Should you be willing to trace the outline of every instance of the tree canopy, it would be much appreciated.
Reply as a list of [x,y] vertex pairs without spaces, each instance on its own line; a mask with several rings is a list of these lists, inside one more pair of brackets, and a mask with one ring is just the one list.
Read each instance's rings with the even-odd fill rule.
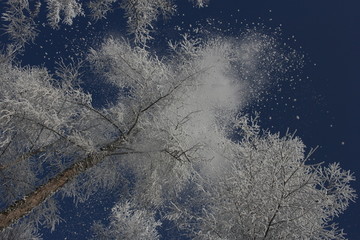
[[[261,88],[261,80],[269,76],[287,73],[284,67],[295,55],[282,52],[275,38],[252,30],[243,35],[241,41],[220,37],[197,38],[183,34],[181,40],[169,42],[169,53],[162,55],[154,53],[149,46],[154,22],[160,16],[169,17],[176,9],[174,4],[167,0],[97,0],[82,4],[75,0],[45,0],[48,23],[51,28],[59,28],[62,23],[71,25],[74,18],[88,15],[95,21],[100,21],[110,12],[118,7],[123,9],[132,38],[106,37],[100,46],[89,49],[86,59],[76,62],[59,62],[53,75],[43,66],[21,66],[16,58],[38,35],[36,17],[42,13],[41,1],[9,0],[2,16],[9,39],[0,58],[0,221],[0,239],[40,239],[38,229],[45,226],[55,229],[61,219],[58,208],[62,197],[72,197],[77,202],[84,202],[97,191],[121,187],[123,193],[112,210],[108,223],[96,222],[93,227],[94,239],[160,239],[162,234],[159,230],[163,222],[167,221],[188,237],[195,239],[345,239],[344,233],[333,222],[357,196],[349,184],[354,180],[352,173],[341,169],[337,163],[324,166],[320,163],[309,163],[312,150],[306,150],[302,140],[289,132],[284,135],[261,129],[256,114],[245,115],[241,110],[254,93],[256,84]],[[116,101],[101,107],[94,107],[92,95],[83,89],[81,69],[85,66],[93,78],[102,79],[117,90]],[[191,1],[198,7],[206,7],[207,1]]]

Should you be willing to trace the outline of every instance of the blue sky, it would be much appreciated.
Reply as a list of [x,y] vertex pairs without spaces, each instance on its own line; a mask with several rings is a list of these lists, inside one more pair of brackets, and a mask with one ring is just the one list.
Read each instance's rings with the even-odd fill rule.
[[[360,180],[360,151],[359,145],[360,129],[358,122],[360,111],[359,91],[360,47],[360,3],[354,0],[343,1],[329,0],[283,0],[275,1],[263,0],[251,1],[229,0],[211,0],[209,8],[195,9],[185,1],[179,1],[178,15],[167,22],[158,23],[159,39],[171,33],[171,27],[177,25],[186,30],[198,25],[211,29],[218,34],[222,33],[233,37],[250,27],[261,25],[261,29],[270,34],[277,31],[279,40],[291,47],[304,56],[305,67],[292,73],[295,83],[283,83],[279,92],[279,86],[271,89],[249,108],[249,111],[260,111],[263,127],[284,133],[287,129],[295,130],[309,148],[319,146],[314,156],[317,162],[339,162],[343,168],[351,170]],[[120,12],[116,11],[107,20],[90,25],[87,20],[75,21],[75,26],[57,31],[44,27],[37,41],[33,45],[29,45],[22,60],[24,64],[43,64],[51,69],[54,60],[74,54],[99,43],[102,36],[110,34],[123,35],[125,23]],[[352,204],[339,221],[350,239],[359,239],[360,229],[358,218],[360,214],[360,204]],[[89,81],[87,88],[93,92],[96,101],[105,102],[104,93],[111,90],[105,87],[100,91],[96,83]],[[60,227],[50,239],[64,239],[64,233]],[[80,239],[87,235],[79,230],[76,235],[69,234],[68,239]],[[74,212],[73,208],[67,208],[72,204],[68,203],[63,205],[63,210]],[[357,181],[353,186],[360,192],[360,185]],[[109,198],[102,196],[107,204],[113,201]],[[215,24],[208,26],[206,19]],[[105,213],[98,213],[101,219]],[[91,206],[91,211],[95,211],[96,207]],[[161,48],[160,43],[155,46]]]
[[[360,175],[359,144],[360,129],[358,121],[360,115],[359,86],[360,49],[359,45],[360,35],[360,15],[358,11],[360,4],[356,1],[315,1],[304,0],[296,1],[213,1],[208,11],[224,21],[236,10],[240,10],[237,17],[250,23],[255,22],[260,22],[269,27],[275,27],[281,25],[283,40],[305,55],[305,66],[299,73],[299,79],[303,80],[297,85],[295,91],[289,90],[293,96],[297,95],[296,112],[284,105],[284,101],[272,100],[270,104],[264,104],[261,108],[263,123],[276,130],[284,132],[288,126],[292,130],[297,129],[297,133],[304,141],[308,147],[320,146],[314,156],[316,161],[335,162],[340,162],[341,166],[354,172],[358,180]],[[359,224],[360,208],[358,203],[351,205],[349,209],[339,220],[349,239],[358,239],[360,235]],[[360,185],[357,181],[353,186],[360,192]],[[286,90],[278,94],[277,99],[281,99],[282,94],[286,95]],[[270,105],[275,107],[275,111],[269,111]],[[267,120],[267,116],[276,116],[271,120]],[[294,36],[296,41],[287,41]]]

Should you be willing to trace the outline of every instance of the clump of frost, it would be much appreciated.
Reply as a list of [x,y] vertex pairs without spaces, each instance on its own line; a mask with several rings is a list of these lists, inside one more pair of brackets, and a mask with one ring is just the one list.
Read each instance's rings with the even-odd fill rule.
[[158,221],[156,221],[152,213],[146,210],[136,209],[133,204],[129,202],[121,203],[114,206],[110,218],[110,223],[107,227],[99,223],[95,223],[93,227],[94,235],[94,239],[114,239],[119,240],[123,239],[144,240],[156,240],[160,237],[156,229],[156,228],[162,224]]

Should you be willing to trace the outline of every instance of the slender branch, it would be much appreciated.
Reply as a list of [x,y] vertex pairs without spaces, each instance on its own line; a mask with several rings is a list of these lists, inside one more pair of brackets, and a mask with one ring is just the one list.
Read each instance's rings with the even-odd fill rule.
[[90,106],[89,106],[86,104],[78,102],[68,101],[68,102],[79,105],[80,106],[82,106],[88,109],[89,110],[90,110],[102,117],[104,120],[108,122],[118,130],[121,135],[123,135],[123,132],[117,124],[116,124],[110,119],[102,113],[94,108]]
[[281,206],[280,203],[277,206],[277,207],[267,226],[263,239],[266,239],[267,236],[270,231],[270,229],[275,218],[276,217],[279,210]]
[[141,110],[141,112],[145,112],[146,111],[153,106],[163,99],[169,96],[170,95],[186,81],[198,74],[206,71],[212,67],[208,67],[208,68],[201,69],[201,70],[194,73],[190,75],[183,79],[177,84],[166,94],[162,96],[161,96],[156,100],[148,105],[148,106]]
[[16,160],[11,162],[7,164],[0,164],[0,170],[2,170],[13,166],[37,154],[44,152],[45,151],[41,148],[38,148],[38,149],[26,153],[17,158]]
[[133,72],[137,74],[144,80],[146,80],[144,77],[138,70],[131,66],[131,65],[121,54],[117,55],[120,57],[123,62],[125,62],[126,66],[127,64],[128,66]]
[[0,155],[0,157],[5,154],[5,153],[9,147],[12,142],[12,140],[10,140]]
[[138,123],[141,112],[142,111],[140,111],[136,113],[135,119],[132,125],[129,129],[126,134],[126,136],[129,136],[137,124]]
[[152,153],[161,152],[161,150],[145,151],[139,151],[131,150],[133,151],[119,152],[114,152],[106,153],[105,155],[106,157],[109,156],[126,155],[133,154],[139,154]]
[[49,131],[54,133],[56,135],[65,140],[78,147],[86,152],[87,151],[83,146],[79,145],[75,142],[70,139],[66,136],[63,135],[54,129],[44,124],[32,119],[28,118],[24,116],[20,116],[14,115],[14,117],[20,118],[26,120],[27,120],[36,124],[44,128]]
[[47,149],[51,148],[54,144],[58,142],[60,139],[57,140],[49,144],[42,147],[40,147],[34,150],[32,150],[28,152],[24,153],[20,156],[16,158],[16,160],[11,162],[7,164],[0,165],[0,170],[3,169],[5,169],[13,166],[29,158],[38,154],[43,153],[47,151]]
[[199,74],[206,71],[212,67],[208,67],[189,75],[189,76],[183,79],[177,84],[167,93],[165,95],[161,96],[157,99],[151,103],[147,106],[142,109],[137,113],[133,124],[130,128],[126,135],[130,135],[130,134],[138,122],[139,120],[140,115],[144,112],[145,112],[151,108],[163,99],[167,98],[169,96],[186,81],[198,74]]
[[170,151],[166,149],[162,150],[162,152],[164,152],[168,154],[175,159],[180,162],[182,162],[181,156],[184,156],[187,161],[190,162],[191,162],[190,158],[188,157],[187,152],[191,151],[197,147],[199,147],[200,144],[196,144],[191,147],[185,150],[184,150],[180,148],[181,151],[175,151],[177,150],[170,152]]
[[199,112],[201,112],[201,110],[196,110],[198,111],[193,111],[188,114],[180,120],[177,124],[175,128],[175,130],[177,130],[179,126],[184,124],[188,121],[190,120],[190,116]]

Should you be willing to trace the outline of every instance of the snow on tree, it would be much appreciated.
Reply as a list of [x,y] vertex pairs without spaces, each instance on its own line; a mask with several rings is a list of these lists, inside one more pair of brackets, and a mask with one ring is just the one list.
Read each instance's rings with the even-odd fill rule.
[[59,28],[59,23],[61,19],[61,14],[63,17],[63,23],[67,24],[68,25],[72,25],[74,17],[80,16],[84,14],[80,3],[75,0],[48,0],[46,1],[47,5],[48,13],[47,15],[49,24],[52,28]]
[[[121,89],[127,89],[115,105],[105,109],[94,109],[91,105],[91,96],[67,84],[56,85],[45,69],[37,68],[19,68],[3,61],[1,67],[2,78],[1,85],[1,128],[2,134],[1,169],[4,176],[2,180],[2,202],[8,207],[1,213],[1,226],[6,227],[12,222],[27,214],[54,193],[63,188],[66,183],[81,175],[81,179],[92,179],[86,183],[74,181],[62,190],[64,195],[73,195],[82,200],[86,200],[87,196],[101,186],[113,186],[126,165],[134,167],[134,171],[139,171],[139,177],[145,183],[138,188],[143,188],[149,180],[152,187],[147,189],[149,196],[141,191],[139,196],[144,202],[149,201],[156,205],[161,202],[161,187],[152,183],[154,177],[160,176],[168,179],[168,187],[180,186],[181,181],[187,179],[192,166],[183,162],[188,161],[191,153],[195,153],[201,143],[180,142],[180,137],[188,137],[181,127],[192,112],[183,107],[190,90],[200,85],[206,78],[198,78],[204,70],[189,69],[183,65],[196,64],[189,61],[179,63],[177,69],[172,69],[142,48],[137,47],[133,48],[125,41],[117,41],[109,39],[98,53],[94,49],[89,57],[96,71],[113,74],[106,77]],[[151,174],[140,174],[151,169]],[[127,160],[119,160],[123,154]],[[112,75],[118,76],[115,83]],[[104,58],[108,65],[102,65]],[[141,168],[151,164],[145,169]]]
[[31,224],[19,224],[15,226],[14,227],[5,229],[0,235],[0,239],[3,240],[30,240],[28,239],[35,240],[40,240],[42,239],[40,235],[41,234],[38,234],[35,226],[31,226]]
[[95,224],[93,230],[95,233],[94,239],[126,239],[143,240],[141,239],[155,240],[159,239],[159,235],[156,229],[161,223],[155,220],[155,218],[152,213],[145,210],[138,210],[132,206],[131,202],[124,202],[126,203],[118,204],[112,208],[112,214],[110,220],[110,225],[106,227],[99,223]]
[[337,228],[336,224],[330,223],[333,219],[341,214],[355,198],[354,190],[348,184],[355,179],[350,172],[342,170],[338,164],[331,164],[327,167],[317,164],[309,164],[309,158],[312,152],[305,154],[305,146],[300,139],[289,133],[282,137],[278,134],[272,134],[267,131],[261,131],[256,120],[245,117],[241,117],[236,123],[241,133],[241,140],[237,142],[227,141],[222,149],[216,149],[217,158],[212,159],[218,164],[211,164],[200,169],[196,179],[189,190],[176,202],[171,202],[170,206],[173,210],[167,217],[178,222],[179,226],[187,230],[193,229],[194,239],[345,239],[342,231]]
[[37,29],[36,24],[34,20],[39,13],[40,7],[41,6],[40,2],[35,3],[33,11],[30,7],[28,0],[11,0],[7,2],[7,6],[6,11],[2,13],[2,20],[8,23],[5,26],[5,31],[9,36],[11,40],[15,42],[15,44],[21,47],[27,43],[34,41],[37,35]]
[[[157,231],[163,220],[168,219],[196,239],[285,239],[290,238],[343,239],[341,230],[329,224],[355,199],[355,194],[349,183],[354,180],[350,172],[341,170],[336,163],[327,167],[308,164],[303,142],[289,133],[283,136],[262,131],[256,122],[247,117],[237,117],[239,111],[264,85],[269,75],[281,75],[284,71],[283,63],[293,57],[280,52],[273,37],[250,32],[239,40],[216,37],[203,40],[184,35],[181,41],[169,43],[170,53],[165,56],[158,56],[145,47],[154,20],[172,8],[168,1],[123,0],[120,6],[125,9],[130,29],[137,37],[132,41],[120,38],[108,37],[99,48],[90,49],[87,58],[80,63],[59,61],[54,76],[44,67],[22,67],[13,60],[14,50],[0,56],[0,202],[0,237],[5,238],[36,238],[38,227],[47,226],[53,229],[60,220],[57,200],[67,196],[83,203],[99,189],[110,191],[120,185],[127,189],[112,210],[109,225],[94,224],[95,239],[159,239],[160,235]],[[92,97],[81,88],[81,68],[85,63],[93,76],[106,81],[118,90],[117,101],[95,109]],[[47,1],[53,27],[57,26],[63,16],[64,23],[71,24],[74,17],[82,14],[82,6],[76,1]],[[9,24],[20,24],[20,29],[34,20],[21,15],[30,9],[26,0],[13,0],[3,16]],[[92,1],[88,6],[99,7],[100,13],[92,12],[97,20],[112,9],[114,1]],[[19,15],[25,22],[16,22]],[[205,1],[195,1],[200,7]],[[22,229],[23,235],[12,229]],[[238,141],[233,139],[236,132]],[[14,36],[14,42],[20,43]]]
[[[129,33],[134,35],[135,41],[142,44],[146,44],[152,38],[151,34],[154,29],[154,23],[160,15],[165,18],[170,17],[176,10],[176,5],[170,0],[91,0],[86,2],[74,0],[45,0],[47,12],[47,21],[50,27],[56,29],[60,28],[59,22],[69,25],[72,25],[75,18],[79,16],[85,16],[84,8],[88,9],[90,13],[88,14],[91,19],[95,21],[106,17],[107,14],[117,8],[122,8],[125,12],[125,17],[127,20]],[[5,27],[5,31],[13,42],[21,49],[26,43],[34,41],[38,33],[38,28],[36,23],[41,7],[41,1],[17,0],[8,0],[4,5],[5,10],[2,14],[2,20],[6,22]],[[200,7],[206,6],[207,0],[190,0],[195,6]]]

